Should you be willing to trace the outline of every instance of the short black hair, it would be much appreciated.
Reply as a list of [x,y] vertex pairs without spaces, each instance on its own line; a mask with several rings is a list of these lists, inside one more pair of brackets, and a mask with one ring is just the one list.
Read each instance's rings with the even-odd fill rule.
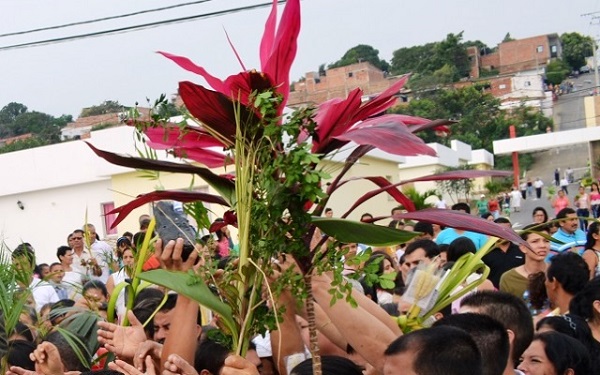
[[483,362],[483,373],[486,375],[502,375],[506,367],[507,362],[509,358],[510,349],[509,338],[506,330],[501,323],[489,316],[481,314],[470,313],[448,315],[433,324],[434,327],[446,325],[462,329],[466,331],[474,340],[481,354]]
[[422,221],[418,221],[414,226],[414,231],[416,232],[420,232],[422,233],[431,235],[433,238],[434,233],[433,226],[431,223]]
[[92,280],[85,283],[82,288],[82,294],[83,296],[87,290],[92,289],[97,289],[101,291],[102,295],[106,298],[108,298],[108,292],[106,286],[102,281],[98,280]]
[[28,356],[36,349],[36,345],[33,341],[19,340],[9,340],[8,350],[7,361],[10,366],[17,366],[31,371],[35,371],[35,363]]
[[73,333],[69,334],[75,336],[70,338],[72,340],[67,340],[64,336],[64,334],[58,331],[53,331],[46,336],[43,340],[54,344],[57,348],[66,371],[85,371],[89,369],[80,359],[76,353],[76,350],[72,347],[76,345],[78,353],[84,356],[88,365],[91,360],[91,356],[84,344],[85,340]]
[[562,209],[557,213],[556,218],[557,219],[564,219],[570,214],[576,214],[576,212],[573,208],[567,207]]
[[[363,373],[362,369],[349,359],[341,356],[322,356],[321,361],[322,375],[336,375],[340,374],[349,375],[362,375]],[[295,366],[291,371],[289,375],[313,375],[312,366],[312,358],[309,358]]]
[[494,223],[501,224],[512,224],[510,220],[508,218],[504,217],[499,217],[494,220]]
[[324,212],[326,213],[334,211],[331,209],[333,208],[325,208]]
[[36,263],[35,251],[31,244],[25,242],[20,244],[13,250],[12,255],[12,259],[21,258],[25,258],[33,269]]
[[472,213],[471,212],[471,209],[468,203],[460,202],[451,206],[451,209],[455,211],[463,210],[464,211],[468,214]]
[[444,326],[438,326],[414,331],[398,338],[391,343],[384,353],[385,357],[408,352],[413,354],[413,369],[417,374],[474,375],[482,375],[482,360],[480,352],[471,336],[463,330],[454,327]]
[[427,239],[422,239],[414,241],[408,244],[405,250],[405,255],[408,255],[420,248],[423,249],[427,258],[432,259],[440,254],[440,250],[438,245],[434,241]]
[[222,344],[212,340],[209,338],[204,339],[206,340],[200,342],[196,349],[195,354],[194,367],[199,374],[202,370],[206,370],[213,374],[219,374],[224,364],[225,360],[231,351]]
[[585,287],[588,282],[590,272],[587,264],[580,255],[567,251],[556,255],[551,258],[546,274],[549,281],[556,279],[567,293],[574,295]]
[[565,374],[568,369],[572,369],[574,374],[587,374],[598,373],[592,370],[590,356],[588,351],[582,343],[575,339],[562,333],[554,332],[544,332],[535,335],[533,339],[541,341],[544,345],[544,350],[546,355],[553,366],[557,374]]
[[66,246],[62,245],[64,246],[60,246],[57,248],[57,252],[56,254],[59,261],[61,261],[61,257],[66,255],[67,252],[73,250],[68,246]]
[[595,319],[595,310],[593,306],[593,302],[600,299],[600,276],[597,276],[588,282],[571,300],[569,307],[569,312],[590,321],[589,320]]
[[497,291],[478,291],[463,298],[460,305],[476,308],[478,313],[490,316],[503,324],[506,329],[510,329],[514,334],[512,353],[512,360],[515,367],[518,365],[520,357],[532,341],[534,331],[533,322],[530,311],[523,300],[511,294]]
[[454,262],[458,260],[462,255],[469,253],[475,253],[477,249],[476,248],[474,242],[470,239],[466,237],[458,237],[451,242],[448,247],[447,254],[447,262]]

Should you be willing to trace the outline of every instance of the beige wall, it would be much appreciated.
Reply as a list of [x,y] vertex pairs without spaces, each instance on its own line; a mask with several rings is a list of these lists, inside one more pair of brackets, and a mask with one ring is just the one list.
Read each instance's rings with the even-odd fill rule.
[[599,115],[600,117],[600,96],[586,96],[584,99],[584,105],[585,115],[586,127],[593,127],[597,126],[598,122],[600,122]]

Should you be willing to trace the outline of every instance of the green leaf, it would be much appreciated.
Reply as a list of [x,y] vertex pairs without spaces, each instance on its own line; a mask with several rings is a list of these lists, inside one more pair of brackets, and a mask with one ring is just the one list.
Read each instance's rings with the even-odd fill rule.
[[316,217],[312,217],[312,223],[323,231],[323,232],[339,241],[346,243],[359,243],[374,246],[389,246],[404,243],[419,235],[419,233],[404,231],[377,225],[342,219],[334,218]]
[[196,301],[200,304],[217,313],[235,337],[238,331],[230,306],[223,302],[211,292],[207,285],[201,279],[194,282],[190,282],[196,276],[181,272],[175,272],[160,269],[141,273],[139,278],[148,282],[166,287]]

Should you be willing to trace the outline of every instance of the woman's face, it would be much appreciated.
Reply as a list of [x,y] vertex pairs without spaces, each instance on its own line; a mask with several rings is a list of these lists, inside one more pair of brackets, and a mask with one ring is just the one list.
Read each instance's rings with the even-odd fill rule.
[[560,197],[564,197],[565,194],[563,190],[559,190],[558,192],[558,196]]
[[132,267],[134,264],[134,258],[133,253],[131,249],[128,249],[124,251],[123,256],[123,263],[125,266]]
[[383,272],[384,274],[388,274],[393,272],[395,271],[392,265],[388,259],[384,259],[383,262]]
[[543,342],[539,340],[534,340],[523,354],[521,362],[518,369],[527,375],[558,375],[553,365],[545,353],[545,346]]
[[84,294],[84,296],[87,300],[91,302],[102,303],[107,302],[107,298],[105,297],[100,289],[93,288],[89,288]]
[[534,223],[538,224],[546,222],[545,221],[545,216],[543,212],[538,210],[533,213],[533,219]]

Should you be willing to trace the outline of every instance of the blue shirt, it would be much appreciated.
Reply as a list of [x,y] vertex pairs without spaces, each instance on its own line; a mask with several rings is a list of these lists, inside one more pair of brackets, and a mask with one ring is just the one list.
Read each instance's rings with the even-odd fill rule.
[[449,244],[457,238],[461,237],[465,237],[471,239],[475,245],[476,249],[478,250],[484,246],[488,239],[488,236],[475,232],[465,231],[461,234],[457,233],[455,229],[451,228],[446,228],[439,233],[436,239],[436,244]]
[[[560,227],[557,232],[551,236],[565,244],[572,243],[578,241],[582,244],[575,247],[580,251],[584,250],[583,248],[586,241],[586,234],[581,229],[577,229],[574,234],[570,234],[566,232]],[[565,245],[551,242],[551,250],[555,251],[559,251]]]

